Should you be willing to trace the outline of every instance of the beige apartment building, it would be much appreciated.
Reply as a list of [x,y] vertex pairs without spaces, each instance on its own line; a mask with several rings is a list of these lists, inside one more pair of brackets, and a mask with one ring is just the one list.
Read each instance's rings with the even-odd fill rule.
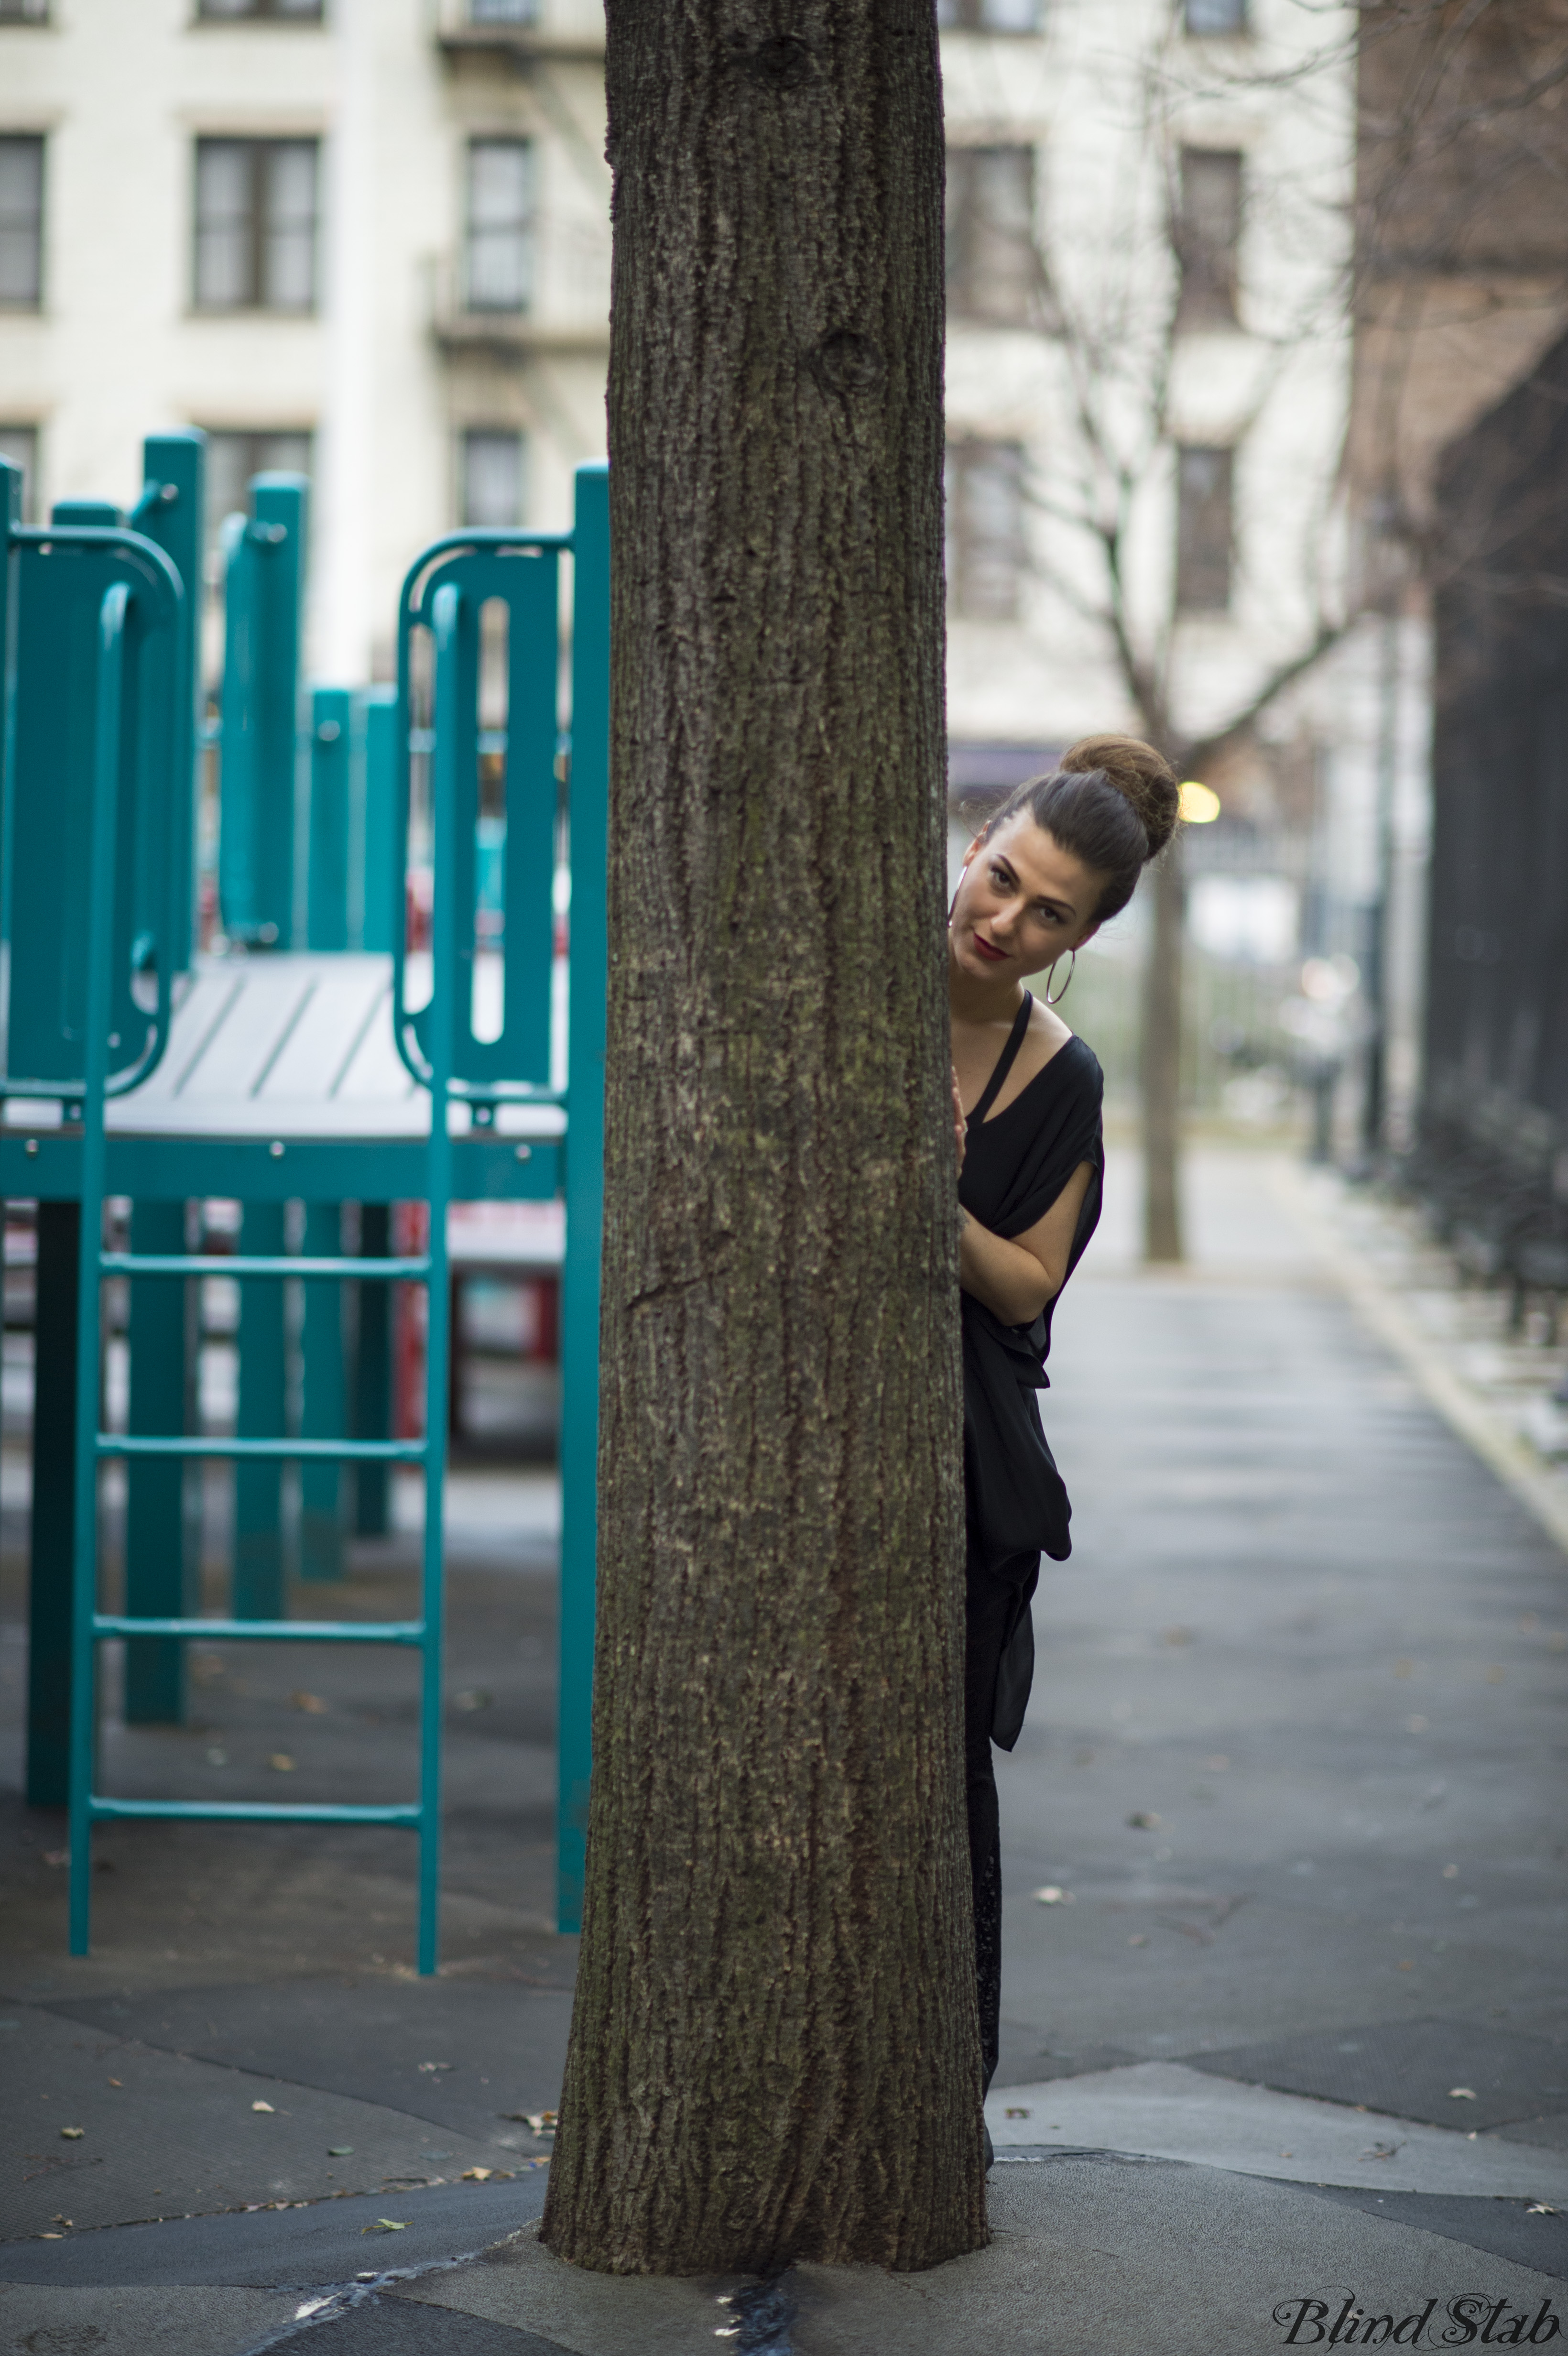
[[[565,525],[575,464],[603,453],[609,266],[601,9],[593,0],[0,0],[0,445],[27,463],[35,512],[65,496],[133,497],[143,434],[193,423],[210,434],[213,518],[233,508],[259,467],[303,467],[313,481],[310,669],[347,683],[386,672],[398,581],[422,543],[462,522]],[[994,789],[1085,731],[1136,718],[1117,634],[1157,676],[1175,726],[1189,733],[1225,720],[1308,640],[1335,597],[1335,493],[1350,374],[1345,283],[1355,150],[1351,13],[1294,0],[939,0],[948,125],[949,699],[955,792]],[[1301,734],[1300,709],[1281,708],[1225,785],[1228,812],[1275,827],[1285,772],[1268,740]],[[1209,893],[1239,940],[1295,937],[1300,876]],[[1311,826],[1300,808],[1290,821],[1298,866]]]
[[609,271],[608,175],[603,160],[603,16],[588,0],[0,0],[0,449],[26,465],[34,513],[66,497],[133,498],[143,434],[190,423],[208,430],[213,519],[240,504],[247,477],[262,467],[304,468],[313,485],[310,665],[315,676],[353,682],[387,670],[400,577],[422,543],[462,522],[567,524],[573,466],[603,452]]

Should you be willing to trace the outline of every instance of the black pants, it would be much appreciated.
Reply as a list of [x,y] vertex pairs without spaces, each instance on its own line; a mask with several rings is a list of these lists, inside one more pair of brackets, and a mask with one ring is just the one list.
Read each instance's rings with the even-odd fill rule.
[[985,2085],[988,2088],[997,2064],[999,2034],[1001,1903],[998,1803],[993,1763],[991,1731],[999,1660],[1019,1612],[1020,1590],[1038,1566],[1037,1556],[988,1561],[971,1534],[966,1562],[965,1732],[967,1813],[975,1921],[976,1983]]

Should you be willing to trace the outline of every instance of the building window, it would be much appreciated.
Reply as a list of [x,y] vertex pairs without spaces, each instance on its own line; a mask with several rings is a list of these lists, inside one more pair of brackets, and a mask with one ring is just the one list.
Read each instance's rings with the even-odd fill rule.
[[469,22],[475,26],[501,25],[521,27],[531,26],[536,20],[537,11],[535,0],[469,0]]
[[1180,152],[1179,204],[1174,236],[1180,274],[1178,325],[1184,328],[1234,325],[1237,317],[1238,259],[1242,216],[1242,155],[1236,152],[1184,147]]
[[12,24],[39,25],[48,22],[48,0],[0,0],[0,25]]
[[44,140],[34,135],[0,135],[0,305],[34,309],[40,304],[42,290],[43,172]]
[[534,157],[530,141],[520,139],[485,138],[470,141],[467,152],[466,300],[469,310],[519,313],[528,309],[533,296],[534,258],[533,230]]
[[1035,155],[1031,146],[953,147],[947,155],[946,273],[948,305],[953,316],[1000,325],[1020,325],[1040,319],[1041,276],[1034,239]]
[[302,429],[208,429],[206,471],[208,552],[216,550],[223,519],[229,514],[249,511],[248,487],[254,475],[266,472],[311,473],[312,435]]
[[320,22],[323,16],[323,0],[200,0],[197,14],[201,20],[249,21]]
[[466,430],[462,438],[462,523],[466,526],[504,529],[519,525],[523,520],[524,447],[522,434],[515,430],[484,428]]
[[943,29],[972,29],[1000,33],[1030,34],[1040,30],[1042,13],[1041,0],[937,0],[937,22]]
[[1229,448],[1186,446],[1179,449],[1176,596],[1179,612],[1226,612],[1231,601],[1232,562],[1232,505],[1233,454]]
[[302,313],[315,308],[318,146],[315,140],[199,139],[197,147],[195,302],[204,310],[259,309]]
[[949,444],[946,457],[946,544],[949,610],[957,617],[1003,623],[1018,619],[1022,578],[1027,560],[1023,514],[1023,451],[1017,444],[978,440]]
[[35,425],[0,425],[0,457],[20,467],[23,477],[22,518],[23,523],[31,523],[37,511],[37,430]]
[[1245,34],[1248,28],[1247,0],[1185,0],[1184,21],[1186,33],[1193,37],[1236,36]]

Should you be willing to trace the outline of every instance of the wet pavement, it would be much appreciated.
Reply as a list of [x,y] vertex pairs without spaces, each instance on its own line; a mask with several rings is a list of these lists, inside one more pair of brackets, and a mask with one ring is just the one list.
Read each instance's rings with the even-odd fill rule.
[[[990,2250],[923,2278],[803,2269],[785,2288],[797,2319],[764,2344],[814,2351],[1254,2350],[1326,2340],[1337,2317],[1428,2315],[1416,2345],[1464,2343],[1449,2301],[1481,2298],[1494,2342],[1542,2344],[1568,2306],[1568,1841],[1561,1813],[1568,1565],[1540,1521],[1433,1410],[1420,1372],[1355,1314],[1281,1163],[1218,1148],[1191,1159],[1192,1266],[1178,1275],[1140,1271],[1132,1248],[1136,1170],[1114,1155],[1108,1221],[1059,1312],[1047,1425],[1075,1502],[1073,1559],[1046,1569],[1035,1612],[1040,1667],[1028,1728],[1001,1771],[1006,1900],[1003,2063],[990,2108],[998,2150]],[[561,2269],[532,2239],[548,2147],[518,2116],[554,2100],[573,1956],[549,1931],[551,1580],[536,1482],[511,1528],[493,1484],[454,1548],[446,1965],[433,1985],[411,1976],[412,1854],[399,1836],[122,1825],[104,1837],[94,1956],[66,1959],[60,1820],[22,1809],[8,1752],[3,1861],[5,2119],[0,2182],[0,2351],[168,2347],[174,2356],[238,2356],[319,2327],[343,2350],[609,2353],[708,2346],[726,2285],[609,2282]],[[194,1789],[219,1774],[316,1796],[401,1788],[412,1718],[396,1662],[212,1650],[190,1730],[109,1730],[107,1760],[125,1789]],[[357,1556],[347,1610],[389,1614],[411,1569],[404,1540]]]

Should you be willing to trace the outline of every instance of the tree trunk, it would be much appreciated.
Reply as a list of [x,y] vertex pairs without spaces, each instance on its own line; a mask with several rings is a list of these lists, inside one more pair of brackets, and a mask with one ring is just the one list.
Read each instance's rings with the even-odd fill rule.
[[1146,1258],[1152,1262],[1176,1262],[1184,1258],[1179,1182],[1180,1146],[1179,1118],[1184,882],[1180,830],[1153,871],[1153,916],[1144,983],[1142,1077]]
[[610,384],[613,603],[611,938],[594,1768],[581,1962],[543,2239],[564,2258],[611,2272],[763,2270],[795,2258],[922,2268],[986,2242],[979,2061],[962,1773],[963,1534],[955,1179],[947,1098],[941,539],[942,119],[933,0],[805,0],[787,35],[743,0],[614,0],[607,59],[615,230]]

